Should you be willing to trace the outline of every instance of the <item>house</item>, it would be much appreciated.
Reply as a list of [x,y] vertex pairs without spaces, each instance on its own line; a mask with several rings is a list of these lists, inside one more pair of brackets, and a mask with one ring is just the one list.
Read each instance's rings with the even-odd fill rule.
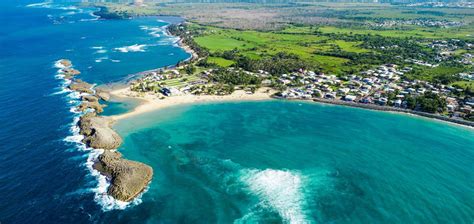
[[337,96],[333,93],[326,93],[324,96],[324,98],[331,99],[335,99],[336,97]]
[[402,105],[402,101],[399,99],[398,99],[394,101],[394,106],[397,107],[401,107]]
[[388,100],[389,99],[385,98],[381,97],[383,98],[379,98],[377,101],[378,104],[383,106],[387,104]]
[[356,97],[357,96],[351,95],[346,95],[344,98],[345,101],[355,101]]
[[171,92],[169,88],[164,87],[162,88],[161,89],[161,93],[166,96],[171,96]]

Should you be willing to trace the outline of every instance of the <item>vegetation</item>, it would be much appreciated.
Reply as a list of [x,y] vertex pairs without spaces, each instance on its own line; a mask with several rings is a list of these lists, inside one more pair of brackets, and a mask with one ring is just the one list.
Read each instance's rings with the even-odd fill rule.
[[440,95],[430,92],[428,92],[423,95],[415,97],[409,97],[405,100],[407,100],[407,107],[410,109],[415,109],[420,110],[426,112],[433,113],[438,112],[442,112],[446,110],[446,101],[443,99],[438,96]]
[[236,85],[260,85],[261,81],[261,79],[254,75],[247,73],[244,71],[240,70],[236,71],[234,70],[230,71],[225,69],[217,69],[209,76],[209,80],[216,82],[235,86]]

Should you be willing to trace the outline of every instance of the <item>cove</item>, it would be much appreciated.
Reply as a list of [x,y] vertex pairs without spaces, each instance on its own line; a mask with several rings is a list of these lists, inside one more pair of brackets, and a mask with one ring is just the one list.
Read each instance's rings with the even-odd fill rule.
[[179,106],[156,111],[119,121],[114,127],[124,138],[124,143],[119,150],[128,158],[141,161],[154,167],[155,175],[149,190],[142,198],[143,203],[125,210],[120,221],[131,221],[131,217],[144,221],[171,221],[223,223],[235,222],[348,223],[461,223],[470,222],[474,209],[473,172],[474,150],[474,132],[470,129],[412,116],[322,104],[276,101],[260,102],[214,103]]

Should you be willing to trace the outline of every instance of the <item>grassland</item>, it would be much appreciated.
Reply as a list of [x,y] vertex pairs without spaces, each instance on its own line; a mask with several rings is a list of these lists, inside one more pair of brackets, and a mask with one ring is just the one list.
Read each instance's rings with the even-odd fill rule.
[[468,89],[472,92],[474,92],[474,81],[459,81],[452,83],[453,86],[464,89]]
[[209,63],[213,63],[221,67],[228,67],[234,64],[234,61],[225,59],[224,58],[216,57],[208,57],[208,61]]
[[[317,54],[337,48],[350,52],[358,53],[365,52],[369,52],[370,50],[359,47],[361,42],[353,42],[341,40],[332,40],[324,36],[301,34],[292,34],[281,32],[244,31],[192,24],[191,29],[205,30],[200,35],[194,38],[197,43],[201,46],[208,49],[212,53],[222,52],[237,49],[243,55],[255,59],[274,55],[280,52],[292,53],[297,55],[302,59],[319,65],[327,71],[336,72],[340,70],[342,64],[348,61],[347,59]],[[219,57],[210,57],[210,61],[225,67],[233,63],[232,61]]]
[[[426,8],[408,7],[400,5],[392,5],[384,3],[330,3],[305,1],[301,2],[296,1],[291,4],[269,4],[247,3],[190,3],[180,3],[163,0],[158,3],[148,3],[142,7],[137,7],[121,4],[107,3],[106,5],[111,12],[125,12],[133,16],[156,15],[167,15],[182,16],[188,21],[192,21],[200,24],[226,28],[260,30],[279,30],[295,24],[309,26],[324,26],[337,27],[351,25],[362,25],[369,21],[392,19],[398,20],[421,19],[443,20],[454,21],[461,21],[468,25],[474,23],[474,10],[466,8]],[[473,30],[472,27],[467,30],[461,30],[463,34]],[[426,35],[434,30],[428,30]]]
[[283,30],[284,32],[296,34],[311,34],[315,32],[340,34],[351,35],[359,34],[360,35],[378,35],[386,37],[405,38],[437,39],[461,39],[474,40],[474,26],[470,25],[469,26],[449,28],[430,28],[414,26],[406,26],[402,29],[396,29],[378,30],[363,26],[343,27],[331,26],[309,27],[310,26],[298,27],[292,26]]

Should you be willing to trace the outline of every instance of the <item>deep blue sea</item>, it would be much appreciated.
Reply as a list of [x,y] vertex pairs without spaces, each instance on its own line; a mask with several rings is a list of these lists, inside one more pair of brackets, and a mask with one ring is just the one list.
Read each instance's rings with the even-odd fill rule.
[[[91,151],[82,149],[73,142],[72,127],[77,115],[70,111],[75,99],[63,90],[64,84],[56,75],[55,61],[62,58],[71,59],[85,81],[101,84],[124,80],[132,73],[173,64],[190,56],[176,45],[176,39],[163,33],[166,23],[180,20],[176,18],[141,18],[130,20],[98,20],[89,14],[97,9],[76,8],[70,5],[40,4],[33,2],[2,2],[0,6],[0,142],[0,223],[472,223],[474,219],[474,130],[414,116],[311,103],[272,101],[188,105],[169,108],[122,120],[113,127],[125,138],[120,150],[125,157],[147,163],[154,168],[155,174],[148,190],[135,202],[126,206],[115,206],[97,195],[102,183],[89,170]],[[134,101],[111,103],[105,114],[123,113],[137,105]]]
[[[82,73],[79,77],[88,82],[102,84],[125,79],[129,74],[174,64],[190,56],[175,44],[177,39],[166,35],[164,28],[168,23],[161,20],[176,22],[179,18],[142,18],[131,20],[99,20],[90,14],[97,9],[80,9],[70,5],[46,4],[36,4],[30,1],[0,1],[0,101],[2,105],[0,109],[0,174],[0,223],[73,223],[104,222],[108,216],[113,217],[115,211],[104,213],[101,205],[94,200],[94,190],[98,185],[96,178],[91,175],[85,163],[89,155],[89,151],[79,150],[74,143],[64,141],[71,133],[71,124],[77,116],[70,112],[71,98],[62,91],[64,83],[55,77],[58,69],[54,67],[55,61],[62,58],[69,58]],[[128,106],[111,104],[111,108],[116,111],[119,109],[126,110]]]

